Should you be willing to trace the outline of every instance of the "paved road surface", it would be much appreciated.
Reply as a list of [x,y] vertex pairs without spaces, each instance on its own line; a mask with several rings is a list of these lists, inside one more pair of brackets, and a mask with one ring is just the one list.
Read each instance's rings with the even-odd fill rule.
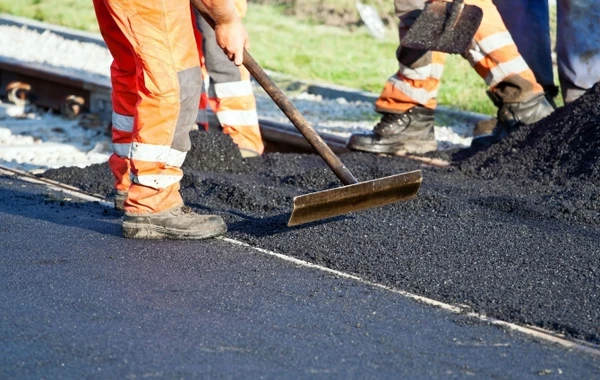
[[0,175],[0,379],[165,378],[439,378],[538,378],[543,375],[582,379],[600,378],[600,359],[539,341],[418,303],[394,293],[320,271],[291,264],[252,249],[219,240],[192,242],[133,241],[120,238],[119,216],[112,210],[96,203],[65,199],[64,195],[11,177]]

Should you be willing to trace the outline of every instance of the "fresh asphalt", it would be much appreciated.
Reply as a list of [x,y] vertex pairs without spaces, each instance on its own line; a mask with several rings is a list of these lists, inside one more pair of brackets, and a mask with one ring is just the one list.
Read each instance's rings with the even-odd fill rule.
[[82,201],[40,185],[0,175],[0,379],[105,378],[429,378],[536,378],[547,375],[590,380],[600,376],[600,360],[595,356],[537,340],[410,300],[402,295],[311,268],[302,267],[247,247],[221,240],[189,241],[134,241],[120,237],[119,215],[113,209],[94,202]]

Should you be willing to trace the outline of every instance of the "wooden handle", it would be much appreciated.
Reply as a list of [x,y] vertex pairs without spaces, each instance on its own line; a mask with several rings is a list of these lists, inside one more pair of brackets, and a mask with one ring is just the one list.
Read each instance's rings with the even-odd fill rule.
[[244,50],[244,58],[243,63],[254,78],[305,138],[323,159],[344,185],[348,185],[358,183],[356,179],[313,128],[309,124],[295,107],[246,50]]
[[[309,124],[283,93],[269,77],[248,52],[244,48],[244,55],[243,64],[250,73],[282,111],[323,159],[344,185],[355,184],[359,182],[356,179],[313,128]],[[208,22],[214,30],[215,24],[211,17],[199,8],[197,8],[202,17]]]
[[465,0],[453,0],[453,1],[450,6],[450,14],[447,23],[448,24],[450,29],[454,29],[455,28],[463,9],[463,1]]

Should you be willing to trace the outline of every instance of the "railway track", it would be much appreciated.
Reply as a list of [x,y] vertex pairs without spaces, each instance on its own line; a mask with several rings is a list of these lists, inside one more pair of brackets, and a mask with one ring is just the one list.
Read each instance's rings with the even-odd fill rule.
[[[75,117],[86,112],[97,115],[106,122],[110,122],[112,112],[110,80],[106,77],[93,75],[87,76],[80,76],[67,69],[34,62],[28,62],[8,57],[0,56],[0,95],[17,105],[30,104],[54,110],[69,118]],[[267,152],[283,152],[316,153],[300,133],[292,124],[260,118],[259,123]],[[96,35],[20,18],[0,14],[0,24],[30,29],[42,33],[49,31],[64,38],[105,47],[104,41]],[[349,93],[334,89],[313,88],[313,93],[326,96],[344,97],[351,101],[367,99],[368,95],[359,92]],[[329,133],[319,132],[323,139],[335,153],[343,153],[349,151],[346,147],[346,138]],[[417,160],[427,165],[442,167],[450,165],[446,161],[416,156],[403,155],[407,158]],[[216,117],[209,110],[208,117],[210,125],[218,127]],[[334,94],[328,94],[328,91],[339,91]],[[441,110],[449,113],[457,111]]]
[[[112,110],[110,96],[111,87],[108,81],[74,78],[66,73],[47,66],[26,62],[21,62],[0,57],[0,88],[4,91],[0,94],[18,105],[29,103],[42,107],[52,109],[69,118],[75,117],[84,112],[90,112],[98,115],[103,119],[109,121]],[[282,152],[315,153],[313,149],[301,134],[292,124],[278,122],[266,119],[258,119],[267,152]],[[336,135],[320,132],[320,136],[335,153],[342,153],[350,151],[346,148],[346,139]],[[422,162],[424,164],[439,167],[444,167],[450,165],[446,161],[417,156],[403,155],[404,157]],[[218,122],[209,110],[209,122],[213,125]]]
[[[55,110],[67,117],[74,117],[83,112],[89,112],[100,115],[106,121],[110,120],[111,108],[110,93],[111,87],[109,82],[100,80],[74,78],[66,73],[51,67],[27,62],[21,62],[0,57],[0,85],[3,90],[2,95],[14,104],[21,105],[28,103]],[[261,131],[269,151],[287,151],[310,152],[311,147],[293,125],[281,123],[269,120],[259,119]],[[336,153],[345,152],[345,139],[334,135],[320,133],[324,140]],[[216,123],[216,118],[208,117],[212,123]]]

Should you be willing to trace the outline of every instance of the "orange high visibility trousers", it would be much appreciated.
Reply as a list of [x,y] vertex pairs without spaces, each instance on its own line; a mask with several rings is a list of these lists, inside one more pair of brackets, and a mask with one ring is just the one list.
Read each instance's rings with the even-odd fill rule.
[[[476,5],[483,10],[482,22],[475,35],[471,48],[464,56],[492,91],[498,84],[514,76],[519,76],[523,83],[528,83],[526,91],[531,92],[531,96],[542,93],[543,89],[536,81],[534,74],[520,54],[498,11],[491,0],[465,0],[465,4]],[[399,71],[388,79],[380,96],[374,105],[378,112],[402,113],[418,105],[434,110],[437,104],[436,99],[444,67],[446,53],[417,50],[398,47],[397,54]],[[424,0],[395,0],[396,15],[400,18],[399,27],[400,40],[404,36],[424,6]]]
[[111,69],[113,112],[112,129],[113,153],[108,162],[114,175],[116,190],[129,191],[124,210],[131,215],[157,213],[182,205],[183,201],[179,193],[179,182],[183,175],[181,166],[191,146],[189,132],[195,124],[200,96],[202,80],[198,54],[191,19],[190,2],[181,0],[94,0],[94,6],[101,33],[114,59]]
[[[232,62],[228,58],[217,44],[214,30],[202,17],[199,13],[195,11],[195,23],[197,31],[198,47],[201,58],[206,89],[200,106],[210,107],[217,117],[223,129],[224,133],[229,135],[241,151],[257,155],[264,153],[264,144],[259,125],[256,107],[256,101],[250,79],[250,74],[244,66],[237,66]],[[235,1],[239,13],[245,13],[245,1]]]

